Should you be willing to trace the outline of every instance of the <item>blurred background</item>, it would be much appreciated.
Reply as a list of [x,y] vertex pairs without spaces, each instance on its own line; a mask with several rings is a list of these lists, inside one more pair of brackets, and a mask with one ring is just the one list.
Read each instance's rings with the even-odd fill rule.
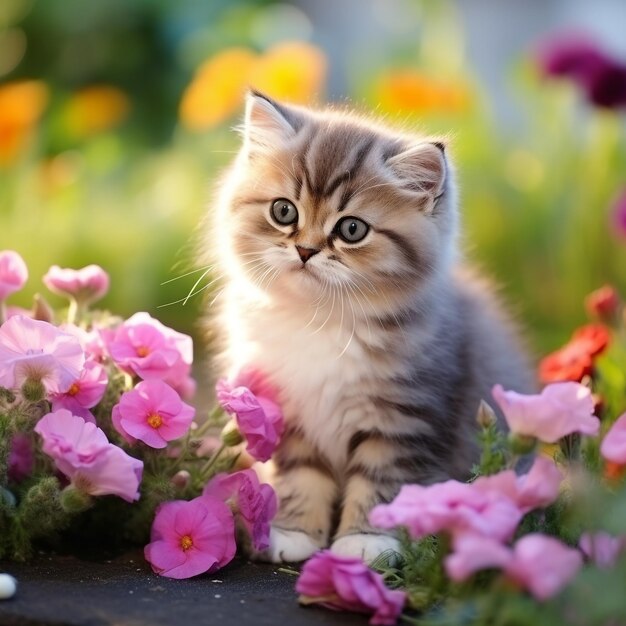
[[211,186],[238,147],[238,136],[231,129],[241,121],[243,91],[248,84],[287,101],[317,105],[338,101],[426,132],[448,133],[459,176],[465,229],[464,244],[471,258],[499,283],[527,330],[531,346],[541,354],[561,344],[584,318],[583,296],[606,282],[626,291],[626,3],[621,0],[458,0],[300,0],[286,3],[267,0],[106,0],[0,0],[0,249],[18,250],[30,268],[30,283],[10,303],[28,307],[34,293],[45,291],[39,279],[52,264],[76,268],[97,262],[111,274],[112,288],[103,305],[124,316],[144,309],[177,329],[197,335],[196,321],[206,293],[189,296],[198,274],[184,275],[193,268],[196,228],[210,206]]

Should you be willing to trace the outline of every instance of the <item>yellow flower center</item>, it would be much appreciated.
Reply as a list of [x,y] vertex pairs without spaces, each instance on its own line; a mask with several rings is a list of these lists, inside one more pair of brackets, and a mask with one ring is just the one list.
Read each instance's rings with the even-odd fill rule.
[[155,429],[159,428],[162,424],[163,421],[161,416],[157,413],[154,413],[149,415],[147,419],[147,423],[153,428]]
[[186,551],[193,547],[193,542],[192,538],[188,535],[184,535],[180,540],[180,545],[183,551]]
[[138,346],[136,350],[137,355],[141,358],[147,357],[150,352],[148,347],[144,346]]
[[72,384],[67,393],[71,396],[74,396],[78,394],[80,390],[80,386],[76,382]]

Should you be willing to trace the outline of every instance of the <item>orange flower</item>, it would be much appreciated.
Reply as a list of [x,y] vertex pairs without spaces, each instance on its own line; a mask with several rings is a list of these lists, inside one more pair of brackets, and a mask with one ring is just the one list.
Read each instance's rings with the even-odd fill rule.
[[308,102],[321,90],[326,72],[326,59],[322,52],[312,45],[300,42],[284,42],[274,46],[261,56],[247,48],[228,48],[215,55],[202,65],[183,94],[179,111],[181,122],[191,130],[205,130],[224,122],[240,108],[246,87],[254,87],[276,98],[298,103]]
[[42,114],[48,102],[48,88],[42,81],[32,80],[9,82],[0,87],[0,166],[9,164],[15,159],[27,141],[32,131]]
[[79,138],[85,138],[118,126],[127,116],[130,109],[130,101],[126,94],[118,88],[110,85],[92,85],[74,93],[65,106],[64,114],[66,130],[73,136]]
[[470,107],[471,98],[468,86],[460,82],[454,83],[440,81],[418,72],[409,69],[392,71],[380,78],[376,86],[376,97],[383,109],[394,112],[403,111],[426,113],[458,113],[466,110]]
[[606,461],[604,466],[604,470],[603,474],[605,479],[606,479],[610,482],[618,482],[622,480],[626,474],[626,465],[618,463],[611,461]]

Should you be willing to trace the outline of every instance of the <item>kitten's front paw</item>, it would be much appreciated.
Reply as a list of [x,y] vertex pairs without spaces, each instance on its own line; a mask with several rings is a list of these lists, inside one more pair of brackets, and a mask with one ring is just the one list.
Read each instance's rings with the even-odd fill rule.
[[265,550],[251,556],[255,559],[274,563],[289,562],[299,562],[307,559],[321,548],[310,536],[301,531],[289,530],[273,527],[270,528],[270,546]]
[[378,558],[382,553],[387,553],[389,563],[394,564],[398,559],[400,548],[398,540],[391,536],[383,534],[356,533],[341,537],[334,542],[331,547],[331,551],[337,554],[344,556],[362,558],[365,562],[370,564]]

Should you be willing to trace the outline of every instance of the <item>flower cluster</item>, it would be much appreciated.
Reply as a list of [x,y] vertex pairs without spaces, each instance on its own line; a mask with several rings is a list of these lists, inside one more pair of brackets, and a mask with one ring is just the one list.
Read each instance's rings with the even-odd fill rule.
[[[261,376],[250,371],[231,386],[223,380],[218,384],[221,406],[201,425],[194,423],[196,409],[188,402],[196,387],[191,375],[193,353],[192,338],[167,327],[147,313],[138,313],[123,321],[89,308],[107,293],[110,278],[102,268],[92,265],[76,271],[53,266],[44,277],[44,285],[69,301],[61,324],[54,324],[56,314],[39,295],[32,311],[7,307],[6,299],[23,287],[29,275],[24,261],[14,250],[0,252],[0,504],[0,525],[10,531],[0,537],[0,556],[25,558],[39,535],[70,527],[73,517],[98,506],[101,496],[114,496],[132,505],[137,512],[109,520],[112,526],[121,525],[119,534],[152,537],[144,552],[156,573],[177,578],[192,576],[226,565],[235,555],[236,535],[259,551],[268,546],[269,524],[277,509],[276,495],[269,485],[261,484],[252,469],[228,474],[239,453],[232,448],[247,439],[247,451],[257,459],[268,460],[282,431],[282,416]],[[224,431],[224,444],[216,450],[205,444],[207,432],[225,420],[227,411],[235,422]],[[262,392],[258,397],[243,383],[248,381]]]

